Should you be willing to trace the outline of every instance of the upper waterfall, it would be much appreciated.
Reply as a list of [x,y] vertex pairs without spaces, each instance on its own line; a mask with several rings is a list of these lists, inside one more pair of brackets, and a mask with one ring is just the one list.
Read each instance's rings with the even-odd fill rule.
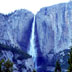
[[32,26],[32,31],[30,41],[30,48],[28,52],[32,57],[35,65],[35,69],[36,67],[36,59],[37,55],[35,45],[35,33],[34,35],[35,31],[35,16],[34,19]]

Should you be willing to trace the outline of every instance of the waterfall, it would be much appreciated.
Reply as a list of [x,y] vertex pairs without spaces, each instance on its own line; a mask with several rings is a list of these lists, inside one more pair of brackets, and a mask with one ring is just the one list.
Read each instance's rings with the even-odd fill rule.
[[35,46],[35,33],[34,35],[35,29],[35,16],[33,22],[32,27],[32,31],[30,41],[30,48],[28,52],[28,53],[32,56],[35,68],[36,70],[37,66],[37,61],[36,60],[37,54]]

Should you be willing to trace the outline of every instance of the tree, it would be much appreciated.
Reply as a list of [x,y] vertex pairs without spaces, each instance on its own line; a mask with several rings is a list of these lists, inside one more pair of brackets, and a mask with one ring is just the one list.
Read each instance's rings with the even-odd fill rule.
[[2,72],[2,67],[4,62],[5,62],[3,58],[0,62],[0,72]]
[[33,71],[34,72],[36,72],[35,68]]
[[0,61],[0,72],[13,72],[13,64],[9,59],[6,61],[3,59]]
[[61,72],[61,67],[59,61],[56,62],[55,72]]
[[8,59],[4,64],[5,68],[5,72],[13,72],[13,63]]
[[68,65],[69,63],[68,72],[72,72],[72,46],[69,48],[71,48],[69,54]]

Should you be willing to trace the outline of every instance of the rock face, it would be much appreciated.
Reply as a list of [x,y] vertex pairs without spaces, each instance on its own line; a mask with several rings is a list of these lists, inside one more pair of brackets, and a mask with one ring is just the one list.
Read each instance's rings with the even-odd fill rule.
[[14,12],[7,15],[0,14],[0,34],[1,32],[0,37],[0,42],[5,44],[7,44],[5,43],[10,44],[14,46],[15,44],[15,46],[19,46],[23,49],[27,51],[28,46],[30,37],[32,24],[33,20],[33,16],[35,16],[30,12],[26,10],[18,10]]
[[71,33],[72,29],[72,6],[71,8],[72,4],[72,3],[67,3],[69,4],[62,4],[56,5],[49,7],[42,8],[37,14],[36,17],[36,28],[38,36],[39,41],[40,49],[43,54],[44,55],[45,55],[50,52],[55,52],[55,53],[68,48],[70,44],[72,36],[71,38],[72,31]]
[[[66,49],[64,50],[59,52],[55,54],[54,55],[51,61],[53,65],[52,64],[52,68],[54,68],[56,64],[56,61],[59,60],[62,71],[63,72],[67,72],[69,64],[68,65],[68,61],[69,57],[70,49]],[[54,72],[54,70],[52,71]]]
[[44,65],[46,61],[46,65],[44,66],[49,65],[51,64],[49,63],[53,64],[50,62],[54,54],[59,52],[60,51],[65,50],[63,49],[68,49],[71,44],[72,34],[72,2],[68,2],[70,3],[65,3],[52,6],[43,8],[36,14],[35,24],[36,24],[35,26],[36,30],[35,28],[36,32],[35,30],[36,34],[36,42],[37,46],[38,50],[37,48],[38,56],[38,64],[40,65]]
[[10,46],[5,46],[7,45],[0,44],[0,60],[3,59],[6,61],[9,59],[12,63],[13,61],[13,72],[32,72],[34,68],[34,64],[32,59],[30,55],[29,55],[23,51],[17,48],[14,48]]
[[[0,44],[2,44],[10,46],[10,47],[5,48],[0,46],[0,59],[2,59],[2,58],[6,60],[8,59],[14,63],[14,70],[15,68],[14,72],[32,72],[34,68],[34,66],[32,58],[27,55],[26,53],[24,55],[24,51],[25,52],[27,52],[29,45],[31,33],[32,28],[32,24],[34,17],[34,15],[30,12],[26,10],[20,9],[22,10],[17,10],[14,12],[7,15],[1,14],[0,15]],[[22,48],[23,52],[20,51]]]

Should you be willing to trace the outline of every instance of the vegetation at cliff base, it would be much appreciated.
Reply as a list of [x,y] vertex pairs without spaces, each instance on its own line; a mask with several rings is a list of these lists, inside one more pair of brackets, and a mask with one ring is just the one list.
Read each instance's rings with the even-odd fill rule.
[[61,67],[59,61],[56,62],[55,72],[61,72]]
[[8,59],[6,62],[3,58],[1,61],[0,59],[0,72],[13,72],[13,62],[12,62]]
[[3,44],[0,43],[0,50],[12,51],[10,52],[21,55],[18,57],[21,59],[26,59],[31,58],[31,56],[22,50],[17,47],[14,47],[10,45],[10,46]]
[[34,72],[36,72],[35,68],[33,71]]
[[69,55],[68,64],[69,64],[68,71],[66,72],[72,72],[72,45],[71,48]]

